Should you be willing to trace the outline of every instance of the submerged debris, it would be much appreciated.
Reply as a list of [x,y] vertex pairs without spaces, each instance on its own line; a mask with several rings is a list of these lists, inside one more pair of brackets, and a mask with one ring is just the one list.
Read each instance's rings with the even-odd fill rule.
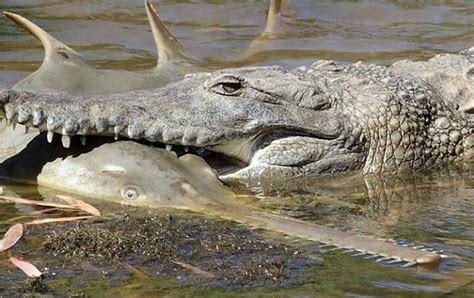
[[[89,224],[78,223],[64,232],[54,232],[49,234],[43,245],[48,254],[66,261],[80,259],[104,267],[122,266],[126,264],[163,276],[174,276],[183,282],[217,284],[235,286],[239,285],[251,286],[292,284],[301,277],[306,264],[315,263],[297,249],[278,243],[234,223],[221,220],[210,220],[200,216],[186,214],[186,217],[174,217],[167,215],[150,216],[143,218],[132,217],[127,215],[97,223]],[[187,264],[206,274],[197,274],[198,270],[192,270],[181,264]]]

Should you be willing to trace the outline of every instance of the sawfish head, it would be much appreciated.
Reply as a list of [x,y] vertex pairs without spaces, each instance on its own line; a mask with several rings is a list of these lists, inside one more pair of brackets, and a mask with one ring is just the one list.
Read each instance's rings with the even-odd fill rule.
[[47,143],[43,134],[31,141],[23,151],[0,164],[0,177],[6,178],[20,182],[32,183],[92,198],[108,200],[129,205],[152,207],[164,207],[202,211],[206,205],[215,205],[224,200],[230,200],[234,198],[234,194],[219,181],[216,173],[204,160],[197,156],[188,154],[178,157],[175,153],[130,141],[111,142],[104,138],[91,138],[85,147],[78,144],[69,150],[64,149],[59,142]]

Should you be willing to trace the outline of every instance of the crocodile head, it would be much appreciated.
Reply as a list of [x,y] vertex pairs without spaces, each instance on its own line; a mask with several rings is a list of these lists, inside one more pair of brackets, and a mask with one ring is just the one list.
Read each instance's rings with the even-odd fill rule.
[[287,71],[279,67],[263,67],[228,69],[210,73],[199,73],[186,76],[183,80],[158,89],[78,98],[64,95],[43,95],[11,91],[2,93],[3,111],[7,119],[48,131],[51,139],[53,133],[61,134],[65,144],[69,147],[70,137],[77,135],[95,135],[121,137],[155,143],[184,152],[190,150],[203,154],[212,165],[220,170],[221,178],[226,181],[238,180],[265,175],[290,175],[313,174],[317,175],[359,170],[366,172],[394,171],[430,166],[462,156],[472,147],[472,126],[463,115],[446,102],[423,81],[391,74],[390,68],[364,65],[345,65],[319,60],[310,67]]

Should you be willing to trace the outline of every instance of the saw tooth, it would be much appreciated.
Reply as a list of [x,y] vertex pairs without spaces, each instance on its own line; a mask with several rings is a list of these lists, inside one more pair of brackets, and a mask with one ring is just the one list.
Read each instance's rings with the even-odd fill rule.
[[342,254],[346,254],[351,253],[355,251],[354,249],[346,249],[346,250],[342,252]]
[[403,262],[403,260],[399,258],[393,258],[395,259],[386,263],[387,264],[389,265],[398,263]]
[[48,131],[47,134],[47,139],[48,143],[52,143],[54,135],[54,132],[50,131]]
[[412,247],[415,249],[422,249],[426,247],[423,245],[417,245]]
[[62,143],[63,147],[67,149],[70,148],[71,141],[71,137],[67,135],[63,135],[61,138]]
[[80,141],[83,146],[85,146],[86,145],[87,137],[85,136],[80,136]]
[[368,260],[371,259],[375,258],[379,258],[380,256],[376,254],[372,254],[368,256],[363,258],[364,259]]
[[352,255],[352,256],[359,257],[357,256],[362,256],[367,254],[367,252],[361,251],[357,253]]
[[334,245],[330,244],[322,244],[317,247],[319,248],[323,248],[334,247]]
[[401,266],[402,268],[406,268],[411,267],[417,264],[418,263],[414,260],[412,261],[411,261]]
[[392,257],[382,257],[380,258],[375,260],[375,262],[384,262],[392,259]]

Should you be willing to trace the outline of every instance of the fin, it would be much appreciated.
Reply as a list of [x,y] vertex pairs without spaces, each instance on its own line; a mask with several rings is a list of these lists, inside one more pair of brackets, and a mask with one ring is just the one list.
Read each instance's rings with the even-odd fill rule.
[[196,60],[184,49],[182,45],[170,31],[160,18],[154,6],[147,0],[145,0],[146,11],[148,18],[153,34],[158,53],[158,65],[163,63],[172,62],[177,62],[184,61],[188,62]]
[[290,21],[294,19],[294,15],[291,10],[289,4],[287,0],[271,0],[270,3],[267,15],[266,24],[264,29],[260,35],[256,37],[246,50],[235,60],[238,61],[246,61],[254,55],[267,49],[271,49],[272,47],[269,40],[276,38],[278,34],[285,32],[285,25]]
[[282,4],[286,5],[285,1],[283,0],[271,0],[267,16],[267,19],[265,28],[263,32],[267,34],[278,33],[278,27],[279,23],[281,20],[281,16]]
[[52,36],[40,27],[27,19],[17,14],[9,12],[3,11],[5,16],[10,19],[23,28],[39,40],[42,44],[44,48],[45,52],[45,56],[43,64],[58,60],[62,61],[66,59],[70,62],[71,58],[74,58],[74,62],[78,61],[82,64],[83,63],[87,64],[86,60],[83,58],[75,51],[63,43]]

